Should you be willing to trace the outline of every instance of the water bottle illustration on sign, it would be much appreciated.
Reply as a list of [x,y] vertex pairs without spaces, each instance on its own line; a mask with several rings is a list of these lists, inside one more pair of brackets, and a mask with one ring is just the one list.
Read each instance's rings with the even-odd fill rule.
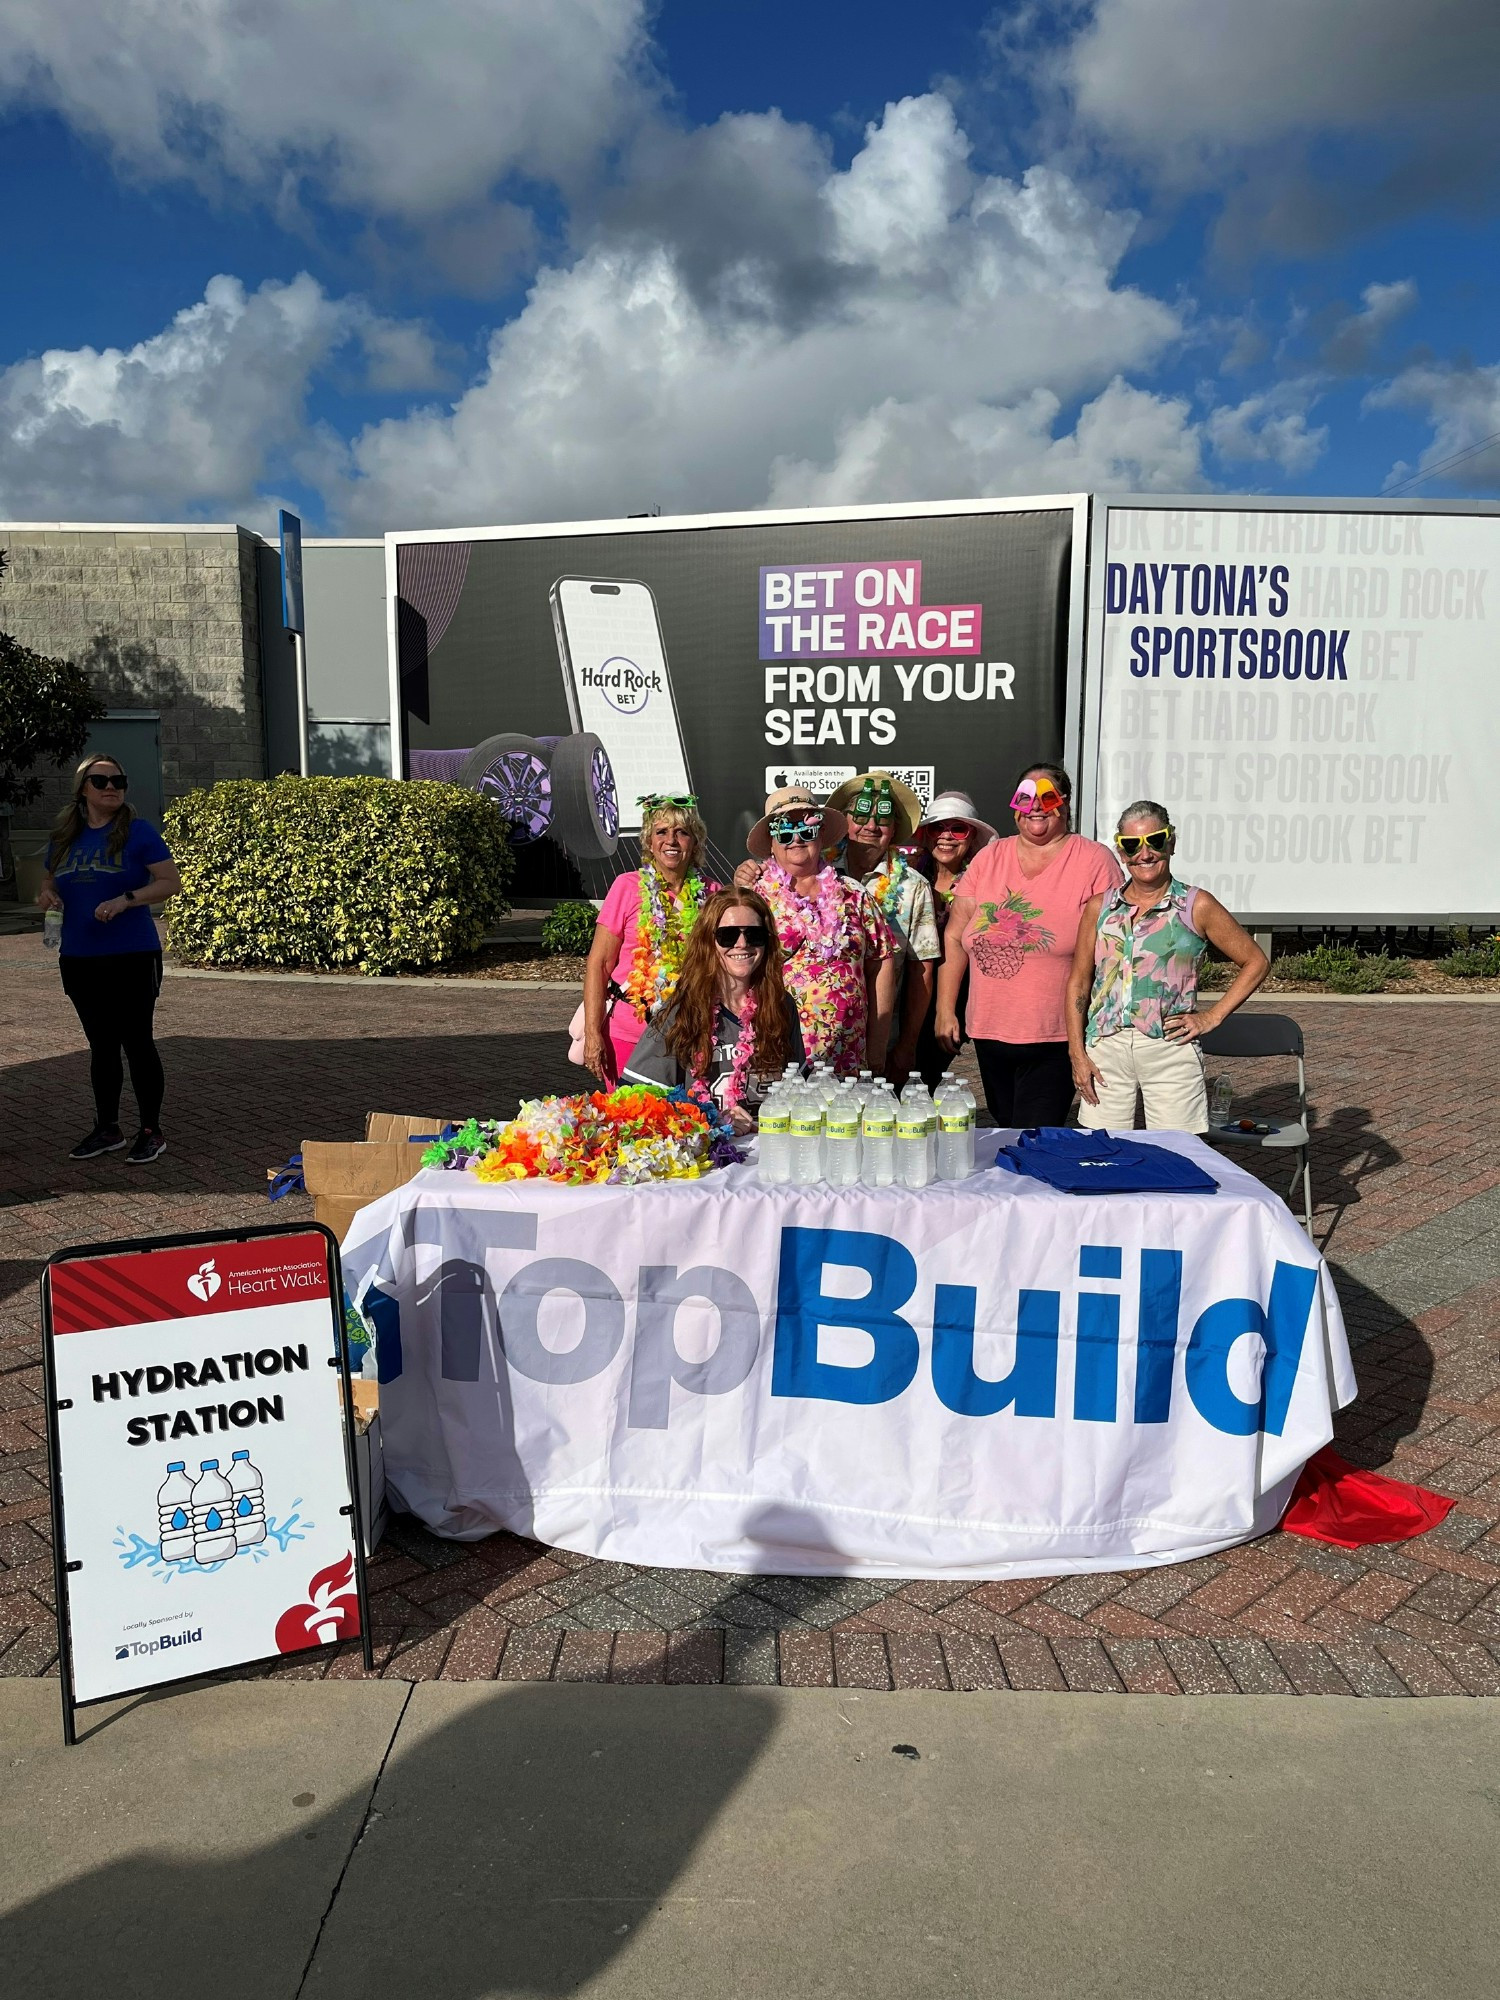
[[266,1515],[262,1474],[249,1460],[248,1450],[234,1451],[227,1476],[221,1470],[218,1458],[201,1461],[197,1478],[189,1476],[184,1461],[170,1461],[157,1500],[160,1555],[164,1562],[216,1565],[266,1540]]

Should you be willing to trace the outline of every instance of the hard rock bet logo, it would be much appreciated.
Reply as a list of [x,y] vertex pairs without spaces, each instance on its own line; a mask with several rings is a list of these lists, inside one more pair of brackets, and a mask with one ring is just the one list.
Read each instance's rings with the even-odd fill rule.
[[276,1622],[275,1639],[279,1653],[288,1654],[360,1635],[359,1603],[353,1587],[354,1567],[353,1553],[347,1554],[334,1564],[314,1574],[308,1588],[308,1601],[289,1607]]
[[214,1260],[210,1258],[203,1263],[197,1272],[189,1276],[186,1281],[189,1291],[202,1302],[208,1302],[219,1291],[222,1281],[221,1275],[216,1270]]

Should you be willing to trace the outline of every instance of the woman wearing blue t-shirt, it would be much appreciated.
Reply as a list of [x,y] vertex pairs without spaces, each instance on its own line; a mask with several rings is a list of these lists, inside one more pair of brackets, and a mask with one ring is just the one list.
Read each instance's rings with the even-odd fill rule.
[[94,1129],[71,1150],[70,1158],[83,1161],[125,1147],[118,1119],[125,1061],[128,1066],[142,1126],[126,1157],[129,1164],[147,1164],[166,1150],[159,1124],[165,1077],[151,1028],[162,975],[161,949],[150,909],[181,889],[180,876],[157,827],[135,815],[126,800],[127,778],[115,759],[85,758],[76,771],[72,803],[54,827],[39,904],[63,912],[60,966],[63,986],[79,1017],[89,1045],[96,1118]]

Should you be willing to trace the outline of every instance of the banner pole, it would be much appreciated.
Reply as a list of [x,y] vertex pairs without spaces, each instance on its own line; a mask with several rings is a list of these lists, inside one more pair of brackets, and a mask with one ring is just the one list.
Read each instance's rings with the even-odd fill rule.
[[71,1629],[68,1594],[69,1566],[65,1552],[60,1441],[57,1418],[60,1410],[53,1365],[53,1339],[50,1295],[45,1270],[40,1283],[43,1369],[49,1467],[49,1498],[51,1521],[63,1739],[66,1748],[76,1745],[75,1706],[71,1654]]

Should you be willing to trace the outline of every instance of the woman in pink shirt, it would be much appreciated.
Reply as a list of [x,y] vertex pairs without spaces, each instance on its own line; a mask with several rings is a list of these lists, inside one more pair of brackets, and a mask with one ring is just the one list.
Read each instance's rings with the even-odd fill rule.
[[583,1062],[607,1088],[615,1087],[648,1021],[674,994],[688,938],[705,901],[720,885],[703,877],[698,864],[707,846],[707,833],[694,796],[659,795],[639,800],[643,810],[641,867],[618,876],[601,906],[584,977]]
[[1082,911],[1090,899],[1120,882],[1121,869],[1107,848],[1072,831],[1071,780],[1059,765],[1040,763],[1025,768],[1011,801],[1017,834],[993,841],[976,855],[957,884],[946,931],[944,960],[939,973],[935,1038],[954,1053],[961,1043],[956,1001],[966,970],[970,979],[966,1015],[990,1114],[999,1127],[1061,1126],[1069,1113],[1074,1089],[1067,1037],[1065,998]]

